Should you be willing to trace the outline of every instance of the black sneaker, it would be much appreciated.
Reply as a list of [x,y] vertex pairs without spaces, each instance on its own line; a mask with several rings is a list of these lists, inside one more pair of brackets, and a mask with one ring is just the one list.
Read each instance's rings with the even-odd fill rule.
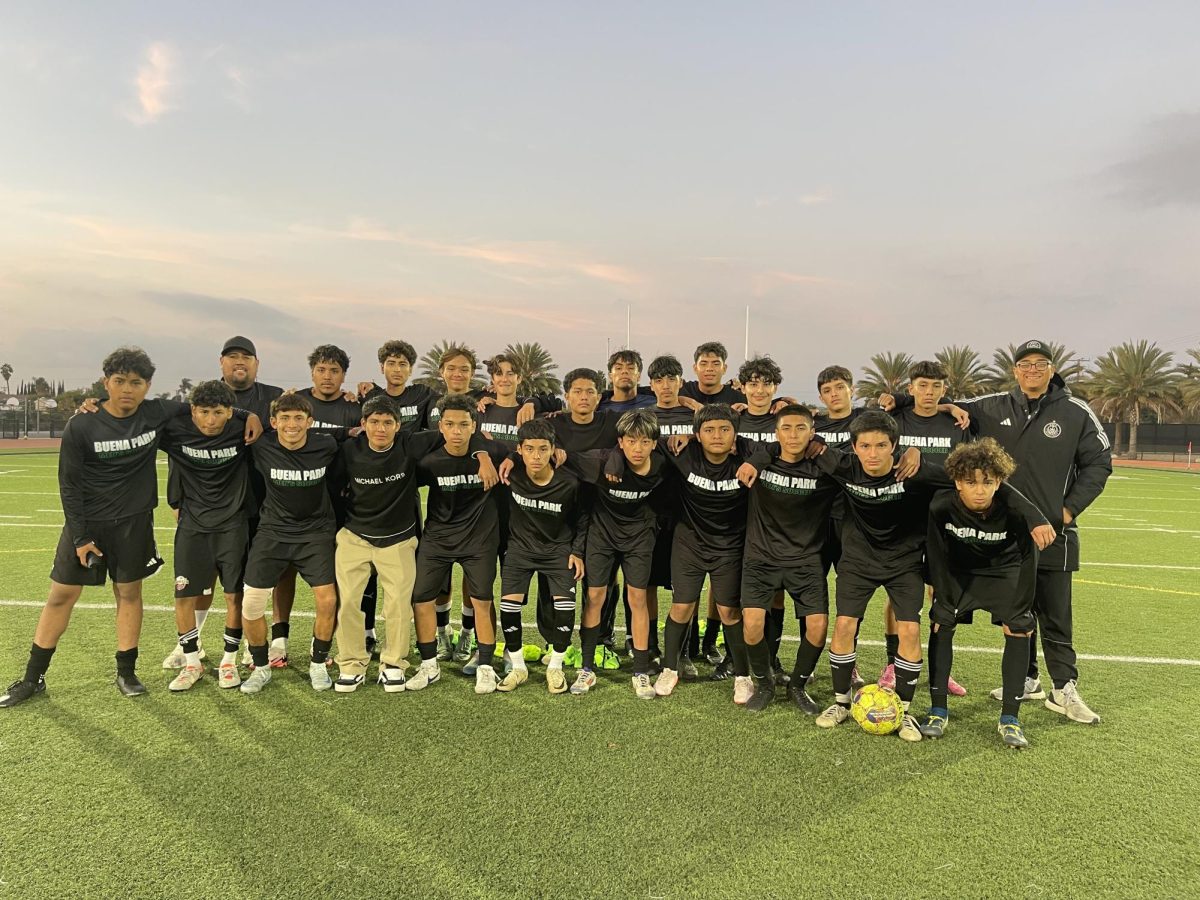
[[45,692],[46,686],[44,676],[40,676],[37,682],[31,682],[24,680],[19,680],[11,684],[0,698],[0,707],[6,708],[16,706],[37,695]]
[[786,688],[790,686],[791,680],[791,675],[780,666],[777,660],[773,672],[773,676],[776,686],[780,688]]
[[731,656],[727,654],[714,669],[710,676],[710,680],[717,681],[722,681],[733,677],[734,674]]
[[760,682],[756,687],[754,692],[744,706],[745,709],[752,712],[759,712],[765,709],[773,702],[775,695],[775,691],[774,687],[764,682]]
[[804,685],[796,685],[794,684],[789,687],[789,695],[793,703],[799,710],[807,715],[816,716],[820,714],[822,710],[818,705],[804,689]]
[[147,689],[135,674],[124,676],[118,674],[115,681],[116,685],[121,693],[127,697],[131,697],[143,695],[147,693]]

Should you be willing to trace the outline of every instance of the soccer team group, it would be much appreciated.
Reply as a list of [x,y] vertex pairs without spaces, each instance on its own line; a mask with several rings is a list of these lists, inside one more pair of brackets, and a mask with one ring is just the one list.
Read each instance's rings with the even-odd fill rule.
[[[907,742],[942,736],[949,724],[948,695],[966,693],[950,676],[955,629],[979,611],[1003,629],[999,734],[1008,747],[1028,746],[1018,719],[1020,702],[1036,699],[1075,722],[1099,722],[1078,691],[1070,592],[1080,558],[1076,518],[1099,496],[1112,469],[1109,442],[1093,411],[1066,389],[1041,341],[1025,341],[1015,354],[1012,391],[948,403],[945,371],[934,361],[914,365],[905,396],[881,396],[877,408],[854,407],[852,373],[833,365],[816,376],[822,411],[777,395],[783,373],[770,357],[750,358],[728,382],[726,349],[715,341],[695,348],[692,381],[674,356],[659,356],[645,370],[639,353],[621,349],[608,359],[608,373],[576,368],[563,378],[563,397],[523,394],[518,360],[501,353],[485,362],[489,387],[471,390],[479,365],[471,348],[451,344],[440,359],[441,391],[410,382],[417,352],[406,341],[387,341],[377,353],[383,383],[347,384],[349,356],[335,345],[318,346],[308,358],[313,385],[293,392],[261,383],[254,342],[238,335],[220,351],[221,378],[196,385],[187,403],[147,398],[155,368],[145,351],[121,347],[102,362],[106,398],[86,404],[64,429],[58,475],[65,521],[25,672],[0,698],[6,708],[43,694],[49,663],[83,588],[111,581],[116,599],[116,687],[129,697],[146,693],[135,670],[142,619],[142,581],[163,566],[154,538],[158,450],[169,459],[168,503],[175,512],[174,563],[178,644],[163,666],[179,670],[169,689],[186,692],[207,672],[200,636],[219,579],[227,605],[218,685],[258,694],[287,662],[297,574],[311,587],[316,602],[308,672],[313,689],[354,692],[378,658],[377,681],[389,693],[424,689],[441,679],[441,663],[455,660],[480,694],[514,691],[529,679],[529,662],[542,659],[548,692],[584,695],[597,686],[597,668],[616,666],[615,621],[622,606],[635,696],[663,699],[697,676],[695,660],[711,662],[714,680],[731,679],[735,704],[761,712],[781,693],[825,729],[847,721],[860,680],[855,659],[859,625],[876,590],[884,590],[887,663],[877,683],[896,697],[896,733]],[[920,621],[927,605],[930,708],[920,719],[908,712],[924,665]],[[787,594],[802,633],[791,672],[779,662]],[[824,709],[808,692],[827,640],[834,702]],[[522,614],[535,580],[539,646],[524,641]],[[461,630],[450,628],[453,565],[461,567]],[[659,588],[672,592],[659,646]],[[1036,635],[1039,630],[1050,687],[1040,684]],[[831,638],[828,575],[836,570]],[[386,628],[377,640],[374,617],[380,604]],[[420,664],[407,662],[414,630]],[[571,644],[580,607],[580,648]]]

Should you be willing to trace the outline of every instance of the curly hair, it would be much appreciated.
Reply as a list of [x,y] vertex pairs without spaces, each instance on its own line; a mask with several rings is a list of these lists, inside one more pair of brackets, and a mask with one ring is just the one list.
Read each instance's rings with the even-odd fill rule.
[[985,437],[975,442],[960,444],[950,453],[945,462],[944,467],[947,477],[955,481],[973,481],[976,470],[999,481],[1007,480],[1016,471],[1016,464],[1013,459],[996,440],[990,437]]

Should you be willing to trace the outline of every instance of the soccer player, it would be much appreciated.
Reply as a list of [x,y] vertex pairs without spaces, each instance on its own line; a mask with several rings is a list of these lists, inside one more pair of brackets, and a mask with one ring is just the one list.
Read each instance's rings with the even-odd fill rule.
[[239,687],[241,680],[237,665],[237,651],[242,639],[242,585],[249,543],[249,516],[257,510],[250,487],[247,446],[243,435],[247,412],[234,410],[234,393],[224,381],[207,381],[195,386],[190,397],[191,417],[177,416],[165,424],[161,446],[172,463],[177,486],[177,526],[174,538],[175,609],[178,637],[179,666],[170,657],[164,665],[181,669],[169,686],[172,691],[188,691],[205,673],[201,660],[197,603],[205,602],[203,613],[211,606],[216,578],[220,578],[226,605],[224,653],[218,668],[218,684],[223,688]]
[[[562,663],[574,629],[576,583],[583,577],[587,524],[577,477],[552,465],[557,439],[553,428],[545,419],[528,422],[519,428],[517,450],[520,462],[502,465],[501,475],[509,487],[510,523],[509,544],[501,574],[502,588],[501,621],[511,670],[498,685],[491,664],[495,645],[480,646],[479,673],[488,672],[486,679],[477,674],[476,691],[481,694],[497,689],[510,692],[529,678],[522,654],[521,609],[525,603],[533,574],[543,575],[554,612],[554,632],[546,674],[547,691],[555,695],[568,690]],[[572,693],[582,693],[596,681],[584,677],[591,669],[581,668]],[[575,688],[586,682],[582,691]]]
[[776,440],[777,419],[772,410],[776,393],[782,381],[781,368],[769,357],[756,357],[745,362],[739,369],[738,380],[745,394],[747,409],[738,416],[738,435],[754,442],[766,444]]
[[272,588],[289,568],[294,568],[313,590],[316,609],[309,670],[310,683],[317,692],[333,686],[326,665],[335,625],[337,602],[334,565],[335,518],[327,481],[328,471],[338,450],[338,442],[331,435],[311,432],[312,408],[308,398],[298,394],[283,394],[272,403],[271,425],[274,431],[257,443],[252,454],[253,465],[266,482],[266,495],[247,563],[242,608],[245,633],[255,669],[239,688],[244,694],[258,693],[272,680],[264,616]]
[[1001,626],[1006,637],[1001,664],[1003,695],[999,732],[1006,746],[1019,749],[1029,746],[1017,718],[1023,694],[1029,641],[1034,625],[1033,604],[1037,578],[1039,548],[1051,544],[1056,536],[1050,524],[1042,517],[1042,524],[1030,531],[1027,524],[1032,504],[1006,483],[1016,469],[1012,458],[990,437],[978,442],[957,447],[946,460],[945,474],[954,481],[955,490],[938,492],[930,506],[926,546],[929,573],[936,592],[930,614],[932,628],[929,643],[931,708],[919,727],[924,737],[941,738],[948,724],[948,683],[956,625],[971,622],[975,610],[990,612],[993,623]]
[[[495,647],[495,633],[492,610],[498,550],[498,513],[490,490],[496,485],[496,475],[474,459],[481,454],[489,455],[493,464],[502,461],[508,453],[498,441],[489,441],[485,450],[472,452],[469,445],[477,423],[476,402],[464,394],[447,394],[437,404],[438,427],[446,444],[422,458],[417,464],[418,484],[429,486],[426,504],[426,519],[418,550],[416,579],[412,596],[418,649],[421,657],[420,669],[406,681],[405,690],[420,690],[439,679],[436,600],[446,595],[454,563],[461,565],[463,589],[475,611],[480,641]],[[495,672],[480,676],[478,666],[475,673],[477,687],[494,683]]]
[[146,399],[156,367],[141,349],[124,347],[108,355],[101,365],[107,397],[93,415],[73,417],[64,429],[58,467],[59,484],[65,522],[56,550],[48,599],[39,617],[24,676],[0,695],[0,707],[13,707],[45,691],[45,673],[84,586],[100,586],[111,576],[116,604],[116,686],[125,697],[147,693],[135,671],[142,618],[142,580],[162,567],[154,536],[153,514],[158,498],[155,459],[164,423],[188,408],[172,401]]
[[[768,614],[773,615],[775,599],[785,589],[794,602],[796,617],[805,624],[789,691],[795,704],[806,714],[815,715],[821,711],[805,690],[806,681],[812,673],[824,647],[828,626],[828,586],[821,554],[827,536],[830,511],[840,489],[815,460],[805,458],[813,433],[813,415],[805,405],[787,405],[775,415],[779,455],[761,470],[750,492],[740,594],[745,642],[751,670],[756,682],[755,691],[746,703],[746,710],[761,711],[773,700],[776,687],[772,660],[778,645],[771,647]],[[747,387],[749,397],[755,388]]]
[[639,385],[643,364],[642,357],[637,351],[630,349],[622,349],[611,354],[607,364],[608,376],[612,389],[602,392],[598,410],[620,413],[654,405],[656,397],[649,388]]
[[418,356],[410,343],[402,340],[389,340],[380,347],[377,354],[384,383],[382,389],[370,382],[360,383],[358,387],[360,396],[365,400],[381,394],[386,394],[392,402],[400,418],[400,433],[411,433],[425,428],[428,422],[429,410],[438,397],[427,385],[409,383]]
[[722,404],[731,405],[746,402],[745,395],[739,390],[724,382],[727,369],[727,350],[721,342],[707,342],[699,345],[694,352],[694,371],[698,379],[684,383],[681,389],[681,396],[689,398],[703,404]]
[[488,435],[504,444],[511,451],[517,446],[518,416],[525,403],[517,397],[522,378],[516,368],[516,359],[510,355],[501,352],[484,363],[491,379],[490,387],[496,402],[488,404],[480,415],[479,430],[481,434]]

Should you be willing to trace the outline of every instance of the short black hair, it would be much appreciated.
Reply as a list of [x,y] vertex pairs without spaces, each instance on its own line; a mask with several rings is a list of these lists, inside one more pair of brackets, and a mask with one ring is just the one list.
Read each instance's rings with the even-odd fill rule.
[[448,361],[461,356],[467,358],[472,367],[472,375],[478,367],[478,361],[475,352],[465,344],[448,343],[438,360],[438,367],[439,373]]
[[812,411],[808,406],[801,404],[790,404],[781,408],[775,415],[775,420],[777,423],[787,416],[800,416],[805,418],[811,423],[816,421]]
[[350,359],[346,352],[335,345],[329,344],[316,347],[307,359],[310,370],[320,363],[337,363],[343,371],[348,371],[350,364]]
[[619,362],[635,365],[640,375],[643,370],[643,361],[640,353],[635,350],[629,349],[620,349],[609,356],[607,363],[607,371],[611,372],[614,365]]
[[909,382],[918,378],[922,378],[941,381],[947,380],[947,373],[944,367],[938,361],[922,360],[914,364],[910,369],[908,373]]
[[103,360],[102,369],[105,378],[118,374],[136,374],[147,381],[151,381],[156,370],[154,365],[146,352],[139,347],[122,347],[113,351]]
[[389,357],[405,358],[411,366],[415,365],[417,358],[416,351],[410,343],[402,340],[392,340],[385,342],[378,350],[378,360],[381,366]]
[[235,396],[233,390],[221,380],[209,380],[197,384],[193,389],[190,395],[189,400],[192,406],[206,408],[224,407],[233,408],[235,401]]
[[477,421],[477,402],[468,395],[464,394],[446,394],[441,397],[437,404],[437,408],[442,415],[449,411],[461,411],[469,413],[472,421]]
[[592,382],[598,391],[602,391],[604,387],[604,379],[602,375],[593,369],[581,367],[571,370],[564,376],[562,384],[564,394],[568,393],[575,381],[582,380],[587,380]]
[[533,419],[526,422],[519,427],[517,433],[518,444],[528,440],[547,440],[553,448],[557,446],[557,436],[555,430],[547,419]]
[[660,429],[656,415],[648,409],[642,408],[628,411],[621,415],[617,422],[616,431],[619,438],[624,437],[647,438],[656,442],[660,436]]
[[387,394],[381,392],[364,402],[361,409],[361,418],[364,422],[372,415],[388,415],[400,423],[400,418],[395,405]]
[[859,436],[868,432],[881,432],[888,436],[892,444],[897,445],[899,438],[899,428],[894,418],[889,414],[879,410],[867,410],[853,420],[849,430],[852,445],[856,443]]
[[837,380],[842,380],[850,387],[854,386],[853,376],[849,369],[842,366],[834,365],[823,369],[818,373],[817,380],[817,386],[818,390],[825,384]]
[[698,434],[703,424],[712,421],[728,421],[732,425],[736,424],[737,419],[730,406],[726,404],[714,403],[705,405],[695,412],[693,420],[693,433]]
[[744,362],[739,370],[738,379],[743,385],[754,380],[759,380],[777,386],[782,383],[782,372],[778,364],[768,356],[753,358]]
[[271,402],[270,414],[272,418],[283,412],[294,411],[304,412],[308,417],[312,418],[312,406],[307,398],[297,393],[284,393]]
[[682,378],[683,372],[682,365],[674,355],[663,355],[655,358],[650,364],[647,374],[650,380],[674,376]]
[[723,362],[727,361],[728,355],[727,351],[723,343],[714,341],[700,344],[694,351],[694,363],[698,361],[701,356],[707,354],[714,354],[720,357]]

